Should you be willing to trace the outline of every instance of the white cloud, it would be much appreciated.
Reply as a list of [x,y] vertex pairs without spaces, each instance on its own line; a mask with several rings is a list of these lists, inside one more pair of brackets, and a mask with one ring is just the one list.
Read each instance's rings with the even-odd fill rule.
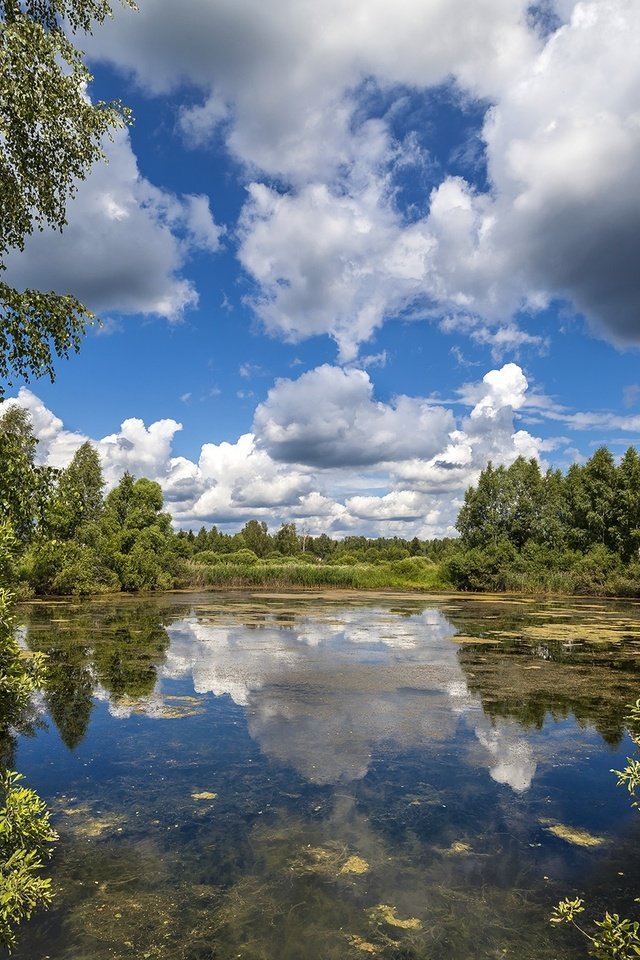
[[169,479],[171,471],[171,461],[170,457],[172,442],[176,433],[182,429],[182,425],[173,419],[164,419],[153,423],[147,428],[140,418],[129,418],[122,423],[119,431],[103,438],[96,444],[101,457],[106,480],[111,485],[118,481],[125,470],[137,476],[144,476],[154,480],[163,481]]
[[62,234],[49,230],[28,236],[24,252],[12,251],[7,258],[6,280],[18,288],[31,287],[73,294],[95,312],[111,311],[160,315],[170,320],[180,320],[184,310],[197,304],[198,296],[193,283],[182,276],[182,268],[191,252],[197,250],[212,252],[218,249],[222,230],[213,220],[207,198],[201,195],[189,195],[181,198],[156,187],[141,175],[126,131],[116,131],[113,141],[105,144],[108,163],[96,163],[85,181],[79,184],[77,195],[68,205],[68,223]]
[[[177,420],[163,419],[147,425],[139,418],[127,418],[116,432],[94,441],[101,456],[108,486],[114,485],[125,470],[160,482],[176,524],[186,527],[208,522],[236,529],[252,518],[264,519],[272,530],[284,522],[297,521],[310,533],[388,535],[432,537],[452,534],[464,491],[488,462],[510,464],[518,455],[537,456],[551,445],[515,425],[514,418],[527,400],[527,381],[518,365],[508,364],[460,390],[464,402],[472,409],[462,418],[443,405],[435,406],[423,398],[398,397],[389,403],[376,402],[367,372],[324,365],[293,380],[279,380],[256,410],[253,433],[242,435],[236,442],[204,443],[197,461],[173,454],[176,434],[183,428]],[[64,467],[86,436],[66,430],[63,423],[32,393],[23,388],[16,401],[31,410],[36,435],[41,438],[40,461]]]
[[254,431],[259,442],[275,459],[324,467],[368,465],[386,461],[402,460],[410,456],[429,457],[439,450],[455,424],[451,411],[429,404],[425,400],[402,396],[395,398],[390,405],[373,400],[373,385],[367,372],[324,365],[304,374],[296,380],[279,379],[269,392],[266,401],[257,407],[254,419]]
[[89,437],[74,431],[70,431],[65,428],[62,420],[46,407],[42,401],[29,389],[21,387],[16,398],[7,398],[7,403],[20,405],[28,411],[31,417],[34,435],[38,438],[38,445],[36,449],[36,461],[40,464],[61,468],[68,464],[76,451]]
[[[621,344],[640,342],[636,255],[640,233],[640,124],[638,110],[640,23],[635,0],[557,0],[554,28],[529,21],[530,4],[524,0],[400,0],[391,7],[380,0],[331,1],[322,5],[289,0],[260,5],[256,0],[187,0],[178,7],[163,0],[149,0],[137,14],[122,12],[87,41],[90,52],[134,73],[154,93],[179,88],[185,81],[202,90],[202,102],[183,110],[181,124],[191,141],[201,142],[223,122],[227,147],[251,170],[254,181],[241,223],[239,259],[258,286],[253,306],[271,333],[293,340],[324,333],[336,339],[347,361],[384,321],[413,306],[421,316],[428,301],[431,313],[472,317],[471,337],[492,347],[497,358],[504,350],[544,346],[534,332],[518,330],[511,317],[524,307],[534,313],[556,296],[570,301],[596,331]],[[392,140],[388,118],[367,118],[367,92],[372,86],[426,97],[431,87],[453,80],[462,95],[490,105],[482,133],[491,187],[485,194],[448,172],[409,223],[395,209],[397,174],[412,152]],[[279,193],[270,184],[274,177],[289,192]],[[110,213],[117,221],[122,209],[117,199]]]
[[348,158],[352,106],[351,93],[364,78],[377,77],[383,84],[428,87],[455,76],[478,95],[493,97],[527,68],[539,42],[526,23],[526,0],[451,0],[446,4],[433,0],[398,0],[392,8],[380,0],[330,0],[320,6],[307,0],[275,0],[267,6],[254,0],[188,0],[177,7],[166,0],[150,0],[136,13],[121,11],[84,44],[91,55],[102,57],[135,74],[142,85],[159,94],[180,87],[185,80],[203,90],[202,107],[185,111],[187,129],[194,125],[198,136],[214,128],[229,111],[232,118],[227,135],[230,147],[247,164],[298,183],[323,177]]

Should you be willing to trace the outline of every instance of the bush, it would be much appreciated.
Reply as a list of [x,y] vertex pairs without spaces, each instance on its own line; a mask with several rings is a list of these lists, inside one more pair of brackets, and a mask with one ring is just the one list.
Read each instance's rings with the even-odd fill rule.
[[205,564],[212,564],[220,562],[224,557],[220,554],[210,549],[206,549],[194,554],[192,558],[194,562]]
[[444,570],[445,574],[455,586],[462,590],[477,591],[498,591],[507,589],[510,569],[515,565],[517,554],[515,547],[508,540],[501,540],[484,548],[476,547],[459,551],[446,561]]
[[229,553],[224,556],[224,562],[234,564],[247,565],[252,566],[258,562],[258,557],[255,552],[247,548],[243,548],[236,551]]
[[51,856],[51,845],[58,837],[51,827],[49,821],[49,814],[44,803],[34,791],[20,785],[23,776],[9,770],[0,776],[0,941],[10,950],[16,943],[15,927],[23,920],[29,919],[36,907],[48,905],[52,900],[51,879],[38,876],[44,865],[43,861]]

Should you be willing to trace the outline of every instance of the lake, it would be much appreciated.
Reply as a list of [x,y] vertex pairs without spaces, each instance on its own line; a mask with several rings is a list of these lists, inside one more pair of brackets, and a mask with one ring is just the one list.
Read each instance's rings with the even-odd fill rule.
[[548,601],[509,598],[340,594],[192,594],[20,607],[20,643],[49,654],[50,688],[39,704],[32,737],[20,737],[11,761],[49,804],[60,838],[50,870],[56,889],[55,904],[23,928],[17,960],[103,960],[117,958],[184,960],[355,960],[369,957],[424,960],[516,957],[520,960],[570,960],[586,956],[578,935],[549,925],[550,910],[565,895],[581,895],[597,915],[608,909],[634,914],[633,896],[640,890],[640,817],[612,773],[634,749],[623,724],[626,706],[640,695],[640,605],[631,603]]

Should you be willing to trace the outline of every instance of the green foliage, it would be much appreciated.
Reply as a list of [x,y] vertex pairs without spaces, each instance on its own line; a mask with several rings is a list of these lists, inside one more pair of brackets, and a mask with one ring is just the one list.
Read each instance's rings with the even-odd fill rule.
[[115,572],[108,567],[105,559],[91,546],[72,540],[67,541],[49,540],[42,539],[32,544],[27,550],[20,563],[20,574],[38,595],[62,595],[85,596],[97,593],[119,591],[120,584]]
[[[0,775],[0,943],[11,949],[15,942],[15,928],[24,919],[28,919],[37,906],[46,904],[51,900],[50,880],[39,876],[44,856],[49,856],[50,845],[57,837],[50,827],[48,813],[43,802],[33,791],[20,786],[21,775],[11,772],[5,772]],[[33,691],[44,682],[45,675],[45,655],[39,651],[28,658],[23,657],[14,636],[11,609],[10,577],[12,573],[11,555],[15,545],[14,533],[8,523],[0,523],[0,690],[0,741],[3,746],[10,740],[10,731],[28,728],[28,713]]]
[[52,499],[48,521],[49,532],[52,536],[64,539],[74,537],[82,525],[98,522],[103,510],[103,492],[104,482],[99,454],[93,445],[87,441],[77,450],[68,467],[60,473],[55,495]]
[[270,551],[272,540],[268,532],[267,523],[254,520],[248,521],[240,532],[242,538],[247,549],[251,550],[258,557],[263,558]]
[[459,589],[474,591],[500,591],[508,588],[508,573],[515,561],[517,554],[515,546],[505,537],[487,544],[484,548],[477,546],[456,553],[445,563],[445,572],[451,580]]
[[48,812],[44,803],[34,791],[21,785],[23,777],[17,773],[10,771],[0,774],[0,942],[10,950],[16,944],[16,928],[23,920],[28,919],[38,906],[47,906],[52,900],[51,879],[39,876],[45,860],[51,856],[51,844],[59,838],[50,825]]
[[462,541],[445,560],[445,569],[456,587],[468,590],[499,590],[561,592],[604,595],[608,594],[639,595],[640,550],[640,456],[630,447],[617,467],[610,452],[602,446],[584,466],[572,465],[565,478],[557,470],[541,474],[536,462],[518,458],[509,468],[488,466],[481,474],[477,486],[468,489],[457,523]]
[[[95,162],[104,157],[102,142],[105,135],[129,122],[129,112],[118,103],[90,102],[84,91],[92,78],[70,36],[78,30],[90,31],[92,24],[112,15],[107,0],[41,0],[24,4],[16,0],[2,0],[0,7],[0,271],[4,270],[6,253],[13,248],[23,250],[26,236],[47,226],[61,230],[66,223],[66,204]],[[67,356],[71,349],[77,350],[87,322],[92,321],[92,315],[74,296],[33,290],[20,291],[0,282],[0,379],[46,375],[53,379],[53,355]]]
[[285,555],[295,555],[300,552],[300,545],[295,524],[291,523],[284,523],[273,537],[275,549]]
[[258,557],[256,553],[249,549],[244,548],[239,550],[231,552],[225,555],[225,562],[232,564],[247,565],[251,566],[258,562]]

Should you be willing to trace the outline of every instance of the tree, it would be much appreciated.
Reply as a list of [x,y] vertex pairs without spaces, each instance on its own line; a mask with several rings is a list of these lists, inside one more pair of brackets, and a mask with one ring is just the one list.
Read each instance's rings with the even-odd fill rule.
[[615,527],[615,533],[618,549],[624,561],[628,562],[640,555],[640,457],[634,447],[629,447],[623,457],[617,469],[618,487],[614,505]]
[[298,554],[300,550],[300,546],[297,534],[295,523],[283,523],[275,535],[273,540],[275,549],[285,556],[292,556]]
[[247,522],[240,532],[247,548],[255,553],[257,557],[265,557],[271,548],[271,538],[268,532],[267,524],[262,521],[252,520]]
[[102,521],[102,525],[108,540],[107,551],[109,563],[115,571],[124,590],[129,591],[170,588],[172,581],[172,574],[176,571],[179,560],[178,540],[171,527],[170,514],[162,512],[163,494],[159,484],[146,478],[135,479],[131,474],[125,472],[118,485],[107,495]]
[[76,452],[69,465],[60,475],[56,494],[52,507],[51,526],[53,534],[63,539],[75,536],[82,525],[94,523],[99,519],[103,508],[103,492],[104,482],[99,454],[93,445],[87,440]]
[[0,418],[0,518],[10,523],[16,536],[21,543],[28,542],[37,528],[42,524],[47,514],[58,472],[53,468],[35,465],[36,438],[33,433],[30,414],[23,407],[12,404],[3,406]]
[[35,486],[34,456],[37,441],[31,430],[31,422],[28,412],[22,407],[15,405],[7,405],[0,417],[0,514],[4,520],[10,523],[16,536],[21,540],[28,540],[33,524],[32,496]]
[[463,505],[459,513],[456,526],[466,547],[483,547],[489,544],[497,544],[505,535],[504,523],[505,505],[505,469],[501,466],[494,469],[490,461],[487,466],[481,473],[476,487],[471,487],[466,491]]
[[579,549],[585,550],[594,545],[599,544],[615,549],[615,516],[614,507],[616,496],[617,473],[612,454],[605,446],[598,449],[583,467],[573,465],[569,470],[567,476],[567,494],[570,512],[570,526],[574,545]]
[[[93,24],[103,22],[113,11],[106,0],[0,0],[0,275],[6,268],[6,254],[13,249],[23,250],[27,235],[49,226],[62,231],[66,223],[66,204],[95,162],[104,158],[102,142],[105,135],[129,122],[129,113],[119,102],[90,102],[85,90],[92,77],[82,61],[82,54],[69,39],[79,31],[90,32]],[[70,350],[77,351],[87,323],[94,319],[90,311],[72,295],[26,289],[21,292],[0,279],[0,379],[46,375],[54,380],[53,356],[67,357]],[[122,0],[126,5],[133,6],[132,0]]]

